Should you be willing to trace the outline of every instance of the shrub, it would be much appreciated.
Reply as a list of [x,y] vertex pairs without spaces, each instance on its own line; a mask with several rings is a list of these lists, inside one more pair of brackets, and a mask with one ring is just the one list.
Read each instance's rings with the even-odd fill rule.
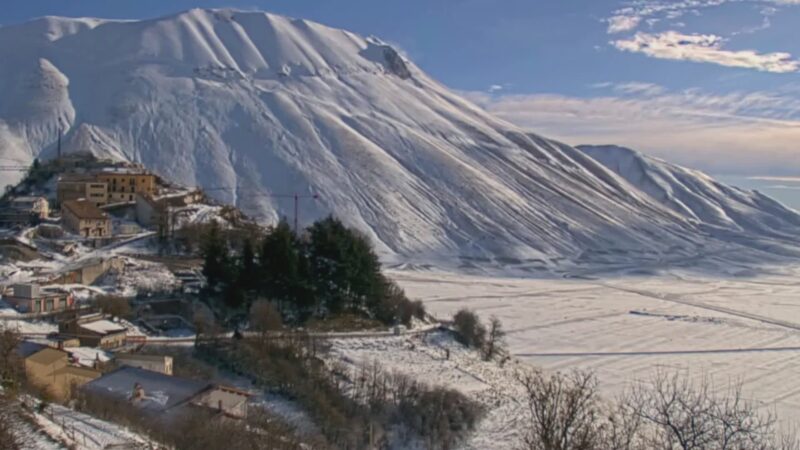
[[483,348],[486,338],[486,330],[479,318],[475,313],[466,309],[461,309],[453,316],[453,328],[457,335],[457,340],[465,346],[479,349]]
[[254,331],[262,333],[266,333],[270,331],[277,331],[282,329],[283,325],[280,313],[272,303],[266,300],[259,300],[252,305],[250,309],[250,328]]
[[21,341],[20,335],[13,330],[0,327],[0,387],[9,388],[16,388],[20,386],[24,380],[24,367],[23,362],[17,352],[17,348]]
[[101,312],[117,317],[126,318],[130,317],[132,313],[132,309],[129,300],[123,297],[108,295],[101,295],[96,297],[95,302]]
[[406,296],[404,291],[395,282],[384,277],[381,282],[383,291],[381,295],[382,299],[375,312],[375,317],[382,322],[386,324],[391,324],[400,323],[410,328],[413,317],[423,321],[427,313],[421,301],[410,301]]

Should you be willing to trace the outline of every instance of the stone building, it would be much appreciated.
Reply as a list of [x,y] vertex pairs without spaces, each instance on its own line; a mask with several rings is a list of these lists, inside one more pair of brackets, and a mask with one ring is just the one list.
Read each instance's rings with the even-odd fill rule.
[[108,190],[109,203],[131,203],[135,201],[137,193],[152,195],[156,194],[156,179],[155,175],[143,169],[135,168],[114,168],[104,170],[95,176],[96,180],[107,184]]
[[84,199],[89,200],[97,206],[101,206],[108,203],[108,187],[107,183],[99,181],[92,175],[65,175],[58,180],[57,189],[57,199],[59,206],[66,201]]
[[111,236],[111,223],[108,214],[99,209],[95,204],[90,201],[83,199],[78,200],[71,200],[65,201],[62,205],[62,218],[63,226],[69,231],[84,237],[97,238],[105,238]]

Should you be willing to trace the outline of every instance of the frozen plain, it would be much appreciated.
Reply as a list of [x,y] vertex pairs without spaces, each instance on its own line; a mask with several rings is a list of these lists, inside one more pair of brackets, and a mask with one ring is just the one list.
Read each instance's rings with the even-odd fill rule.
[[668,271],[651,276],[607,275],[582,279],[530,279],[474,276],[440,272],[394,271],[390,274],[403,286],[411,297],[423,300],[429,311],[439,318],[447,318],[462,307],[474,310],[485,320],[494,315],[501,319],[507,331],[510,350],[515,358],[547,371],[591,370],[597,375],[602,393],[611,399],[632,383],[647,382],[656,371],[683,372],[694,379],[708,377],[719,392],[727,389],[731,383],[741,383],[746,396],[766,409],[777,413],[785,425],[796,425],[800,417],[800,266],[771,268],[749,278],[684,271]]

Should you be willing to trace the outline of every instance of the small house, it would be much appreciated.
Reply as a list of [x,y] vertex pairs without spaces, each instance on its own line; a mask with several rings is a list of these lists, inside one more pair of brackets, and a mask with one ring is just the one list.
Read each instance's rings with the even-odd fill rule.
[[102,314],[90,314],[90,315],[74,317],[64,320],[59,323],[59,334],[64,337],[74,337],[79,339],[82,346],[110,349],[117,348],[125,345],[127,338],[127,329],[119,324],[112,321]]
[[10,200],[9,204],[12,209],[35,216],[39,219],[45,219],[49,217],[49,204],[47,199],[43,197],[31,196],[25,196],[23,197],[15,197]]
[[245,418],[251,393],[231,387],[214,384],[202,381],[170,376],[162,373],[126,366],[111,372],[85,385],[83,389],[87,392],[128,403],[149,414],[171,416],[179,415],[185,407],[204,407],[218,412],[226,417],[237,418]]
[[84,237],[99,238],[111,237],[111,223],[108,214],[99,209],[93,202],[84,199],[65,201],[62,205],[62,217],[64,227],[69,231]]
[[37,349],[35,344],[23,342],[18,349],[18,353],[24,360],[24,365],[27,379],[34,385],[44,389],[58,400],[65,400],[70,397],[75,387],[80,386],[100,377],[100,371],[69,365],[68,352],[48,347]]
[[147,193],[140,193],[135,197],[136,203],[136,220],[141,226],[150,228],[167,230],[174,226],[175,216],[182,209],[202,201],[203,195],[201,191],[197,190],[184,191],[167,194],[157,197]]

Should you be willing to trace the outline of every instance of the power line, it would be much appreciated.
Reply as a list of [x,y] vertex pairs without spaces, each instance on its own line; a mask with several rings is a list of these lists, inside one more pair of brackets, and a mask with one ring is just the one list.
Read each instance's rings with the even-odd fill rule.
[[255,191],[257,195],[274,198],[284,198],[293,199],[294,203],[294,228],[295,232],[299,232],[299,201],[308,199],[313,200],[317,200],[321,197],[316,193],[310,194],[302,194],[296,193],[290,194],[274,193],[266,192],[261,189],[253,187],[248,188],[217,186],[210,187],[202,187],[202,191]]

